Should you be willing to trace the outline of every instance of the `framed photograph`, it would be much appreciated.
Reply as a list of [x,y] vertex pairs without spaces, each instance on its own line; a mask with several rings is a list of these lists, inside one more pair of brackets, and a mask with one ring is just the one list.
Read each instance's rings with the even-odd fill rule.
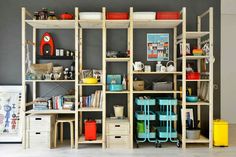
[[82,78],[80,79],[89,78],[93,77],[93,70],[82,70]]
[[[186,43],[186,55],[190,55],[191,53],[190,47],[190,43]],[[182,55],[182,43],[180,43],[180,55]]]
[[0,86],[0,142],[21,142],[22,140],[22,134],[21,115],[21,102],[22,90],[22,86]]
[[[192,124],[193,126],[192,127],[196,126],[194,124],[194,119],[193,108],[186,108],[186,116],[185,114],[186,118],[186,121],[190,119],[191,121],[192,119]],[[181,117],[183,117],[183,111],[181,108]]]
[[147,61],[168,61],[169,59],[169,34],[166,33],[150,34],[148,32],[147,37]]

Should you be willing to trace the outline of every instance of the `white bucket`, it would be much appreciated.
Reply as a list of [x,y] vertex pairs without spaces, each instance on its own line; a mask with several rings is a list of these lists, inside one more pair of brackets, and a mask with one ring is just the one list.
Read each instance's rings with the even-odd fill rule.
[[124,106],[121,106],[117,105],[115,106],[114,107],[114,111],[116,119],[117,118],[123,118],[124,108]]

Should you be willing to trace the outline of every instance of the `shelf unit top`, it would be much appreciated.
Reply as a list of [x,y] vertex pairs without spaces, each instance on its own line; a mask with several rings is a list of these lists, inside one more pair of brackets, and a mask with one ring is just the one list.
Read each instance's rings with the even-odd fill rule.
[[133,74],[140,75],[155,75],[158,74],[156,75],[161,74],[173,74],[182,75],[182,72],[133,72]]
[[26,23],[33,27],[37,29],[74,29],[75,27],[75,20],[25,20]]
[[58,110],[52,109],[50,110],[29,110],[24,113],[29,114],[74,114],[75,112],[76,111],[66,110]]
[[59,82],[64,83],[71,83],[69,82],[73,83],[76,81],[74,80],[25,80],[25,82],[28,82],[30,83],[33,82],[31,83],[36,82],[51,83],[61,83]]
[[146,28],[155,29],[159,29],[157,28],[162,29],[174,28],[176,27],[180,24],[181,24],[183,20],[179,19],[181,20],[135,20],[133,21],[134,29],[148,29]]

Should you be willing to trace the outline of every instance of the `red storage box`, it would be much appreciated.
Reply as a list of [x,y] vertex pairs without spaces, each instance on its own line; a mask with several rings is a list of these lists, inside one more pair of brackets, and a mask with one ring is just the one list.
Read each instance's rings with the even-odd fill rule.
[[96,126],[96,121],[94,120],[86,120],[85,123],[85,140],[96,140],[97,137],[96,136],[97,129]]
[[107,12],[106,17],[106,19],[111,20],[128,20],[129,18],[129,13],[125,12]]
[[156,19],[163,20],[169,20],[180,19],[180,13],[178,12],[157,12],[156,15]]
[[200,78],[200,73],[198,72],[189,72],[188,74],[187,72],[186,79],[191,80],[199,80]]

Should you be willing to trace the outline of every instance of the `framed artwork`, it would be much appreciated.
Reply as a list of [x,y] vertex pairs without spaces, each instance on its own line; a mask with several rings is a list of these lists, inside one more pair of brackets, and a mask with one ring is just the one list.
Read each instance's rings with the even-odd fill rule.
[[[190,47],[190,43],[186,43],[186,55],[190,55],[191,54]],[[180,43],[180,55],[182,55],[182,43]]]
[[[192,127],[196,126],[194,125],[194,121],[193,108],[186,108],[186,116],[185,114],[186,118],[186,121],[191,120],[192,120]],[[183,111],[181,108],[181,117],[183,117]],[[187,125],[187,124],[186,123],[186,125]]]
[[21,117],[21,108],[20,110],[21,105],[22,87],[23,86],[0,86],[0,142],[21,142],[22,140],[22,136],[21,131],[22,133],[22,127],[20,119]]
[[168,61],[169,59],[169,34],[166,33],[150,34],[148,32],[147,37],[147,61]]

